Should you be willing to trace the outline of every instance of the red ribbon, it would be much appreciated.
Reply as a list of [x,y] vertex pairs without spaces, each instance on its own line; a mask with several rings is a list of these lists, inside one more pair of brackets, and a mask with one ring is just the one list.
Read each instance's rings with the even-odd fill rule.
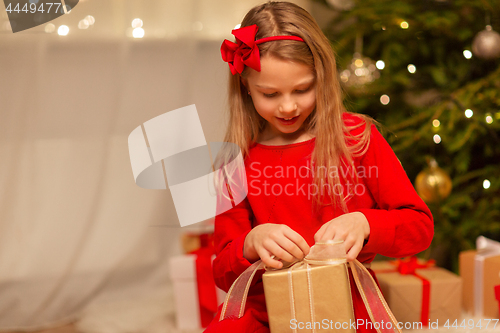
[[411,275],[415,276],[421,280],[423,288],[422,290],[421,321],[423,326],[428,326],[430,309],[430,281],[422,276],[416,273],[416,269],[420,269],[429,268],[435,266],[435,260],[430,260],[422,264],[417,261],[417,257],[413,256],[405,259],[398,259],[395,261],[390,261],[390,263],[396,266],[396,269],[390,270],[375,270],[375,273],[381,273],[398,272],[403,275]]
[[221,46],[221,54],[223,61],[228,62],[231,72],[234,75],[237,71],[240,75],[246,66],[250,67],[259,72],[261,70],[259,49],[257,45],[265,42],[277,40],[287,40],[304,41],[303,39],[297,36],[291,36],[287,35],[266,37],[255,41],[258,25],[254,24],[249,26],[231,30],[236,39],[236,43],[226,40],[225,39]]
[[216,287],[212,272],[212,255],[215,253],[213,245],[213,234],[200,234],[200,238],[201,248],[190,253],[197,255],[196,262],[196,277],[197,281],[200,316],[201,325],[204,328],[208,326],[217,312],[217,300]]
[[[494,288],[495,296],[496,300],[500,302],[500,289],[500,285],[498,285],[494,286]],[[499,304],[499,312],[500,310],[500,303]]]

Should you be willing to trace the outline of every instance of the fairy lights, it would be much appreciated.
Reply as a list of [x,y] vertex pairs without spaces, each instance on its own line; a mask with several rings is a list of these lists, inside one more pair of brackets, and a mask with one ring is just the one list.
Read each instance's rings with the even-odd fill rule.
[[381,104],[385,105],[389,104],[390,100],[390,97],[387,95],[385,94],[381,96],[380,99]]
[[492,124],[493,122],[493,118],[491,114],[489,113],[488,113],[485,118],[486,123],[488,124]]
[[64,36],[68,35],[69,31],[69,27],[65,25],[61,25],[58,29],[57,31],[58,35],[63,36]]
[[139,18],[137,18],[133,20],[131,24],[132,26],[132,28],[142,28],[143,24],[143,21]]
[[134,30],[133,28],[133,32],[132,34],[134,38],[143,38],[145,34],[144,29],[142,28],[135,28]]

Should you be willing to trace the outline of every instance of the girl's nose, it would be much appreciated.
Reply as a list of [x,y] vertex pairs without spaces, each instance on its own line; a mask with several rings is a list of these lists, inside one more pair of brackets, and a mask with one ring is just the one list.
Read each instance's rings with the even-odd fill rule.
[[292,100],[286,100],[281,103],[279,107],[279,111],[283,113],[292,113],[296,111],[298,107],[296,102]]

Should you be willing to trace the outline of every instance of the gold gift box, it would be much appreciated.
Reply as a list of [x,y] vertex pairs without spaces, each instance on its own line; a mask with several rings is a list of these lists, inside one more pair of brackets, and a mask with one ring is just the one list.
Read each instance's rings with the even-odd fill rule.
[[350,324],[355,321],[352,303],[348,272],[346,263],[334,265],[316,266],[310,265],[309,273],[306,263],[299,263],[289,268],[267,271],[263,276],[264,289],[271,333],[293,332],[293,328],[302,333],[311,332],[314,326],[315,332],[330,332],[334,330],[344,332],[356,332]]
[[[421,316],[423,285],[422,280],[415,276],[410,274],[403,275],[398,272],[396,266],[388,262],[372,262],[371,268],[375,273],[382,292],[389,306],[397,320],[403,323],[412,322],[420,322]],[[455,319],[460,318],[461,312],[461,301],[462,281],[459,276],[442,268],[436,267],[415,269],[415,273],[430,281],[430,287],[429,318],[431,323],[438,321],[438,325],[444,325],[449,318],[451,325]],[[386,272],[391,270],[395,272]],[[421,323],[425,325],[429,323]]]

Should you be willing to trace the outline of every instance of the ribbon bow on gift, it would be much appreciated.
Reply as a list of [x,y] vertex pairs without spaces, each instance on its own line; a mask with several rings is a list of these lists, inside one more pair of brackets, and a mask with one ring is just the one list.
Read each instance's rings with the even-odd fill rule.
[[396,265],[397,267],[398,272],[403,275],[414,275],[416,270],[417,269],[433,267],[435,266],[435,260],[429,260],[423,263],[419,263],[417,259],[417,257],[413,256],[405,259],[399,259],[396,261],[391,261],[391,263]]
[[[356,285],[361,295],[372,323],[387,323],[391,321],[392,325],[373,325],[378,333],[393,333],[397,332],[401,333],[396,319],[393,315],[373,278],[366,268],[359,261],[355,260],[348,263],[350,267]],[[243,316],[248,292],[254,276],[259,269],[268,269],[262,261],[258,260],[243,272],[235,281],[228,292],[221,313],[220,320],[231,318],[240,318]],[[305,265],[309,271],[309,265],[323,266],[347,264],[345,249],[344,250],[343,241],[329,241],[325,242],[319,242],[312,246],[309,254],[303,259],[290,264],[284,265],[282,269],[292,270],[297,265]]]
[[421,322],[424,327],[428,326],[430,315],[430,281],[423,276],[416,273],[416,269],[424,269],[431,268],[435,266],[435,260],[429,260],[425,262],[418,262],[418,258],[414,256],[408,258],[402,259],[398,259],[393,261],[389,261],[389,263],[397,267],[394,269],[387,269],[375,270],[375,274],[384,273],[390,273],[397,272],[403,275],[412,275],[416,277],[422,281],[422,299],[421,312],[420,318]]
[[253,25],[231,30],[236,39],[236,43],[226,40],[225,39],[221,46],[221,54],[223,61],[228,62],[231,72],[233,75],[237,73],[241,74],[246,66],[250,67],[259,72],[261,71],[260,60],[260,55],[259,48],[256,46],[262,43],[275,40],[288,40],[305,41],[301,38],[296,36],[289,36],[285,35],[281,36],[272,36],[256,40],[255,39],[258,28],[256,24]]

